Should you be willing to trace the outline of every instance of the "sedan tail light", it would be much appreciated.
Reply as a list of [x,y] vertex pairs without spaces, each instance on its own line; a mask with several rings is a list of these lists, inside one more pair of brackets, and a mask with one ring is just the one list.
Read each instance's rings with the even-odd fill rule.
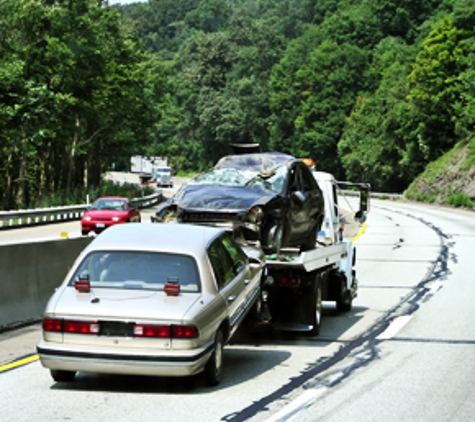
[[63,326],[64,328],[64,332],[68,333],[83,334],[99,334],[99,323],[95,322],[73,321],[65,321]]
[[160,338],[170,338],[170,326],[158,325],[150,325],[136,324],[134,328],[134,337]]
[[198,330],[196,327],[192,326],[183,326],[175,325],[173,326],[172,327],[172,338],[197,338],[198,336]]
[[[181,325],[166,325],[144,324],[133,324],[133,337],[143,338],[193,339],[199,337],[199,331],[195,326]],[[55,318],[44,318],[42,326],[43,330],[47,332],[78,334],[100,335],[101,322],[89,321],[66,320]]]

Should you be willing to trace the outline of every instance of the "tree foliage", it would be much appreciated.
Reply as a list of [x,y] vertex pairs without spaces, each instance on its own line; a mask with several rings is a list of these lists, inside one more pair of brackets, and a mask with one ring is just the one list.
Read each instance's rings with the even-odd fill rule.
[[338,177],[368,181],[381,190],[403,190],[427,164],[457,143],[472,140],[475,121],[475,5],[465,0],[271,0],[158,0],[113,7],[105,0],[5,0],[0,3],[0,152],[3,165],[0,169],[0,197],[4,208],[34,203],[42,194],[100,183],[101,174],[113,164],[126,169],[131,154],[164,155],[176,170],[204,170],[230,151],[230,142],[257,142],[265,150],[279,150],[315,160],[319,169],[331,172]]
[[167,86],[156,83],[145,85],[153,79],[148,75],[153,72],[159,77],[153,57],[141,51],[138,37],[120,25],[119,15],[102,1],[92,0],[7,0],[0,3],[0,68],[3,74],[0,96],[0,141],[3,166],[0,170],[0,193],[3,209],[34,203],[43,195],[60,190],[66,191],[85,184],[98,185],[104,170],[108,168],[111,158],[137,150],[137,143],[148,138],[151,124],[158,119],[157,112],[163,104],[162,95]]

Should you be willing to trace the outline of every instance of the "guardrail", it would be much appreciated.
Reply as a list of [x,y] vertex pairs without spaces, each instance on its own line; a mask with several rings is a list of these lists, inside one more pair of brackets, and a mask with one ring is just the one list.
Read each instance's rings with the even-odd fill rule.
[[[368,195],[372,198],[379,199],[388,199],[395,200],[402,199],[404,195],[400,194],[384,193],[378,192],[374,192],[370,191]],[[359,191],[353,190],[340,190],[337,192],[343,196],[352,196],[359,197],[360,194]]]
[[[87,204],[80,204],[80,205],[24,210],[4,211],[0,211],[0,229],[20,227],[42,224],[49,224],[57,222],[62,222],[75,220],[79,220],[84,212],[90,206]],[[158,190],[157,192],[151,195],[139,198],[134,198],[130,201],[139,208],[144,208],[156,204],[162,200],[163,196],[162,190]]]

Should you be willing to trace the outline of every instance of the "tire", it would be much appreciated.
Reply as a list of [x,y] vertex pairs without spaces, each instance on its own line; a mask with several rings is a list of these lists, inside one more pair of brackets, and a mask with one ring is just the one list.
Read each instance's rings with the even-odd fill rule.
[[223,332],[220,328],[216,335],[215,340],[215,344],[213,352],[210,357],[205,367],[204,374],[205,380],[208,386],[217,386],[220,382],[222,377],[223,371],[223,358],[224,340],[224,336]]
[[319,335],[321,327],[322,313],[322,307],[323,309],[322,300],[322,291],[320,277],[319,275],[316,275],[315,286],[312,311],[312,323],[313,327],[309,333],[311,336],[315,336]]
[[274,253],[279,254],[282,246],[283,236],[283,228],[281,223],[278,219],[269,224],[263,235],[262,243],[265,254],[269,255]]
[[[346,277],[344,277],[342,281],[342,289],[344,289],[344,293],[340,296],[340,300],[336,301],[336,307],[338,312],[347,312],[351,311],[352,307],[352,301],[353,299],[350,291],[346,289]],[[356,276],[356,273],[353,269],[352,273],[353,281]]]
[[82,234],[83,236],[87,236],[89,232],[90,231],[84,230],[82,230]]
[[73,381],[76,374],[77,373],[72,371],[54,370],[50,370],[51,375],[53,379],[57,382],[68,382]]

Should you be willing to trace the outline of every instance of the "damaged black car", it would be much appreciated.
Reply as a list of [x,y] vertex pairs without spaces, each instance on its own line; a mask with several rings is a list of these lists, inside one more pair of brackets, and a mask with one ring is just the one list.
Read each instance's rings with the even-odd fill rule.
[[324,215],[324,205],[322,193],[310,170],[304,162],[290,155],[277,152],[262,152],[231,155],[224,157],[211,169],[193,178],[172,197],[157,209],[154,221],[213,225],[227,228],[249,243],[260,244],[266,254],[279,252],[281,248],[296,247],[303,251],[314,248]]

